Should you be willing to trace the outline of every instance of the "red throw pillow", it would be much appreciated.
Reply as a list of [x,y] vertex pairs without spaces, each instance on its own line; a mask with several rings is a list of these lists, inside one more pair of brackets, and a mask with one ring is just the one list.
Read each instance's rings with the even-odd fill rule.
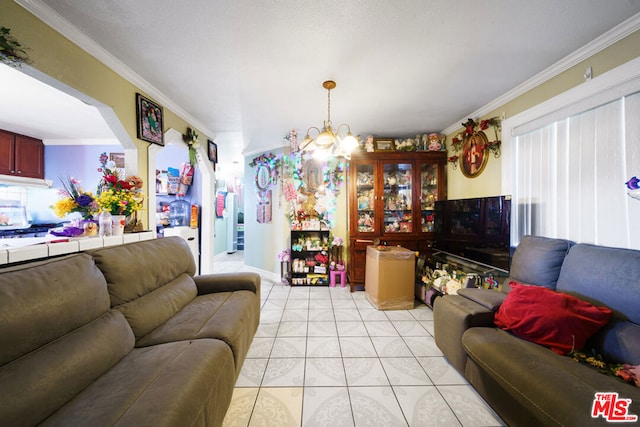
[[511,290],[498,310],[494,318],[495,325],[502,329],[512,332],[516,336],[549,348],[559,354],[566,354],[572,350],[582,350],[587,340],[609,321],[612,315],[612,311],[605,307],[598,307],[573,296],[552,290],[541,286],[527,285],[511,282]]

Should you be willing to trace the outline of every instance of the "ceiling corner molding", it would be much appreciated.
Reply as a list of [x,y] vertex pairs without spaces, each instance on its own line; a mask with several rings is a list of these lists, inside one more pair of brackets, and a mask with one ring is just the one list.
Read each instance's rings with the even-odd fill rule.
[[462,127],[461,123],[467,120],[468,117],[475,118],[481,117],[502,106],[567,70],[610,46],[635,32],[640,29],[640,13],[637,13],[623,22],[544,70],[479,109],[459,120],[442,131],[443,134],[447,135],[456,131]]
[[177,115],[197,128],[205,134],[216,134],[205,125],[197,120],[146,80],[77,28],[41,0],[15,0],[15,2],[49,26],[108,67],[135,86],[146,92],[150,96],[171,110]]

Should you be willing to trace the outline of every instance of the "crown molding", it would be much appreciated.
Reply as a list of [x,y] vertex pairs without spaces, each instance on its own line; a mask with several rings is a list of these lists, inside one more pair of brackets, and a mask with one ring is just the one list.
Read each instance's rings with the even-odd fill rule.
[[461,123],[465,122],[469,117],[476,118],[486,115],[509,102],[555,77],[574,66],[605,49],[640,29],[640,13],[637,13],[623,22],[549,67],[472,113],[462,118],[442,131],[443,134],[447,135],[453,133],[463,127]]
[[82,49],[145,93],[199,130],[212,138],[216,133],[192,116],[158,89],[77,28],[41,0],[15,0],[19,5],[38,18]]

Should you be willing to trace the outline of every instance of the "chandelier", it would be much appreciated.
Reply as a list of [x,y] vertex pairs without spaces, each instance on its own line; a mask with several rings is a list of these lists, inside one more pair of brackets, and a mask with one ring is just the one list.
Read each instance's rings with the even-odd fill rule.
[[[352,151],[359,145],[357,139],[352,134],[349,125],[345,124],[339,125],[335,131],[331,126],[330,107],[330,91],[336,87],[335,81],[328,80],[323,83],[323,87],[328,91],[328,107],[327,120],[324,121],[322,131],[316,127],[310,127],[307,131],[306,135],[300,146],[301,151],[313,152],[313,157],[322,160],[331,156],[349,159]],[[313,139],[310,134],[312,130],[318,134]],[[346,130],[346,135],[341,133],[341,130]]]

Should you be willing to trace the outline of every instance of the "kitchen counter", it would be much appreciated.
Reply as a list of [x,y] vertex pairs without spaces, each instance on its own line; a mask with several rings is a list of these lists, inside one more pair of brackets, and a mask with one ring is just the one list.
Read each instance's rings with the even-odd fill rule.
[[120,236],[96,237],[87,237],[71,238],[49,235],[45,237],[33,237],[0,239],[0,266],[20,262],[60,255],[68,254],[102,247],[120,245],[127,243],[153,239],[155,234],[151,231],[136,233],[126,233]]

